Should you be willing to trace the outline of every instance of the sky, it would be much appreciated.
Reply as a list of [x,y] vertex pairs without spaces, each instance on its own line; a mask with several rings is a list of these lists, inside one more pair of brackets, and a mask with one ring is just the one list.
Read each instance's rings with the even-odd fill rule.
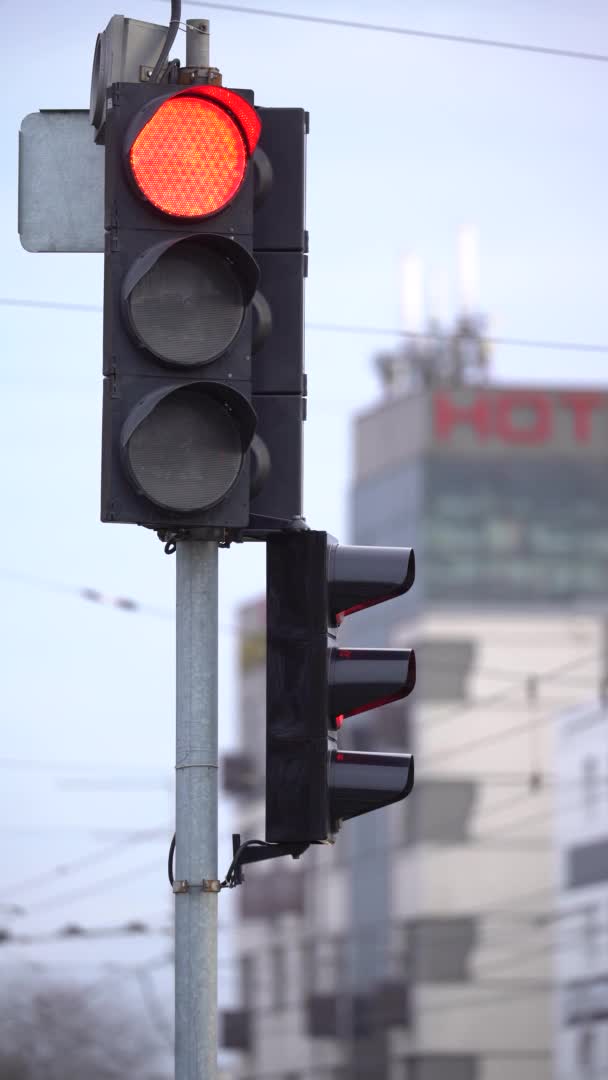
[[[169,909],[165,857],[171,826],[169,795],[174,759],[174,559],[165,555],[155,535],[133,526],[99,524],[102,315],[5,304],[19,299],[102,305],[102,255],[30,254],[21,249],[17,232],[18,131],[23,116],[40,108],[87,108],[95,36],[116,12],[110,3],[30,3],[0,6],[4,23],[0,49],[7,85],[0,117],[0,209],[3,243],[0,264],[0,311],[4,342],[0,375],[0,444],[2,456],[0,585],[3,617],[0,833],[6,870],[0,893],[0,917],[24,935],[56,930],[68,921],[108,927],[139,917],[166,927]],[[401,286],[403,257],[415,252],[429,275],[443,270],[448,277],[450,318],[458,313],[456,238],[463,221],[476,224],[480,243],[481,308],[497,336],[608,343],[605,267],[608,244],[608,151],[603,137],[608,64],[226,12],[183,2],[182,17],[211,18],[211,62],[222,69],[225,85],[254,88],[257,104],[306,107],[310,113],[307,204],[310,251],[306,306],[307,322],[402,328]],[[394,335],[321,332],[310,328],[305,341],[310,400],[305,435],[305,512],[308,522],[347,541],[352,418],[381,395],[372,356],[396,343]],[[508,0],[376,1],[372,8],[360,0],[267,0],[279,10],[608,54],[608,12],[601,0]],[[220,745],[233,745],[237,702],[235,625],[237,606],[263,590],[263,547],[236,544],[220,556]],[[606,383],[605,354],[500,347],[493,353],[494,378],[521,382]],[[51,944],[6,948],[0,959],[78,969],[115,962],[107,946]],[[82,600],[73,590],[81,586],[135,599],[144,606],[137,614]],[[158,23],[169,17],[169,0],[134,0],[119,13]],[[130,943],[136,964],[167,949],[164,938]],[[220,866],[228,862],[229,822],[223,800]],[[92,854],[87,866],[59,875],[56,867]],[[19,884],[39,875],[45,879],[26,889]],[[125,846],[115,853],[101,854],[115,841]],[[184,55],[183,33],[172,55]],[[132,833],[157,829],[154,838]]]

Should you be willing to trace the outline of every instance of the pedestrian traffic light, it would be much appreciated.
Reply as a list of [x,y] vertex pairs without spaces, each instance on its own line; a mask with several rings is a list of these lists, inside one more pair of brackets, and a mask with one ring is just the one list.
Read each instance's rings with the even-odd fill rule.
[[338,733],[346,718],[406,697],[415,686],[415,655],[411,649],[340,648],[337,630],[348,615],[406,593],[414,582],[415,567],[413,550],[401,548],[342,546],[324,532],[302,530],[274,535],[267,544],[267,708],[266,837],[267,842],[324,842],[338,831],[341,822],[405,798],[413,788],[414,762],[410,754],[366,753],[339,749]]
[[[304,115],[301,110],[255,110],[252,91],[233,90],[201,82],[187,88],[147,83],[114,84],[104,132],[105,164],[104,401],[102,447],[102,521],[134,522],[153,528],[205,536],[228,530],[237,535],[248,527],[282,526],[301,514],[301,433],[303,414],[302,336]],[[298,267],[292,266],[292,305],[280,311],[261,292],[261,277],[272,287],[278,261],[267,249],[269,237],[278,233],[278,255],[289,229],[295,234],[300,217]],[[290,113],[293,131],[299,120],[301,151],[292,162],[272,162],[260,147],[265,114]],[[300,347],[284,358],[291,385],[276,379],[280,338],[274,327],[283,325],[289,343],[300,338]],[[303,193],[285,207],[285,193],[290,184]],[[268,200],[267,219],[257,224],[256,213]],[[257,497],[259,509],[252,514],[251,501]],[[269,360],[258,362],[266,346]],[[269,130],[278,122],[269,114]]]

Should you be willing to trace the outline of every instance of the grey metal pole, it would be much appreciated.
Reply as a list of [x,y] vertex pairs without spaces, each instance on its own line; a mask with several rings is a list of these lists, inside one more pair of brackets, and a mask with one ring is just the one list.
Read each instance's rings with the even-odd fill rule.
[[175,1080],[217,1080],[217,890],[217,839],[218,791],[218,543],[185,541],[177,543],[176,592],[176,793],[175,933]]
[[200,68],[204,69],[209,67],[210,46],[209,41],[209,20],[203,19],[188,19],[186,23],[186,67],[191,68]]

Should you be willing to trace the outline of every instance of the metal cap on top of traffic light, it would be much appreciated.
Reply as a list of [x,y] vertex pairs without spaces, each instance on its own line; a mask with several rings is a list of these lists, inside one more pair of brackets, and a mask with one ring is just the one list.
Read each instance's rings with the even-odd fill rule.
[[406,593],[413,583],[416,568],[412,549],[342,546],[324,532],[305,530],[272,536],[267,546],[267,725],[266,840],[272,842],[324,842],[339,830],[340,822],[405,798],[412,790],[414,773],[413,758],[408,754],[365,753],[338,749],[338,732],[346,718],[406,697],[414,689],[416,675],[415,656],[412,649],[339,648],[336,629],[347,615]]
[[251,453],[256,427],[251,368],[254,300],[260,273],[253,252],[254,173],[252,159],[262,127],[250,93],[206,84],[182,88],[143,84],[114,84],[105,130],[106,180],[105,186],[104,401],[102,457],[102,520],[140,523],[155,528],[244,528],[249,520]]

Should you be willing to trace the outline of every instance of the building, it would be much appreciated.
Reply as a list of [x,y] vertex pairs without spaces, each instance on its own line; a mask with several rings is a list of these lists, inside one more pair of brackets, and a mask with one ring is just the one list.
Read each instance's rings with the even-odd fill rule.
[[[242,1049],[234,1074],[241,1080],[517,1080],[548,1080],[551,1075],[553,990],[552,946],[555,881],[552,845],[556,713],[596,694],[606,672],[604,621],[608,589],[608,506],[603,494],[608,452],[608,394],[563,387],[494,386],[466,381],[467,364],[439,357],[435,368],[411,362],[401,390],[393,365],[383,364],[390,391],[383,402],[356,420],[350,543],[415,546],[418,582],[409,595],[350,618],[351,644],[416,646],[419,681],[412,698],[345,723],[341,745],[374,750],[414,749],[417,784],[409,800],[345,825],[334,846],[251,870],[241,894],[241,915],[235,939],[241,974],[241,1007],[226,1018],[228,1042]],[[250,737],[255,725],[263,725],[263,611],[256,604],[241,612],[243,745],[258,745],[257,758],[233,758],[226,773],[232,792],[240,791],[242,834],[263,836],[263,735]]]
[[556,831],[557,842],[559,897],[553,924],[558,991],[555,1015],[556,1027],[555,1080],[595,1080],[608,1074],[608,709],[604,695],[603,700],[588,702],[558,716],[559,750],[556,760],[558,783]]

